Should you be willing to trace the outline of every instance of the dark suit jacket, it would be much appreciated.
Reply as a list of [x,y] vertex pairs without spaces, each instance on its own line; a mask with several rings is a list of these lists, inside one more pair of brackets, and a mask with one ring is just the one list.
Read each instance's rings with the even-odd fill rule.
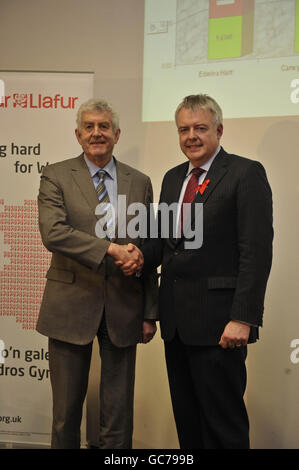
[[[133,276],[125,277],[120,269],[114,265],[112,258],[106,254],[110,241],[98,238],[95,233],[95,226],[99,216],[94,213],[99,200],[83,155],[47,166],[43,171],[38,199],[40,230],[43,242],[47,249],[53,253],[37,325],[37,330],[47,336],[74,344],[89,344],[97,333],[105,305],[106,323],[112,342],[119,347],[123,347],[135,344],[141,341],[142,323],[144,319],[155,319],[157,314],[155,275],[142,279]],[[152,200],[152,186],[149,177],[123,163],[116,161],[118,189],[118,194],[127,196],[127,205],[137,201],[148,206]],[[120,244],[132,242],[139,246],[143,243],[141,239],[132,239],[128,237],[112,240]],[[126,216],[126,223],[134,216]]]
[[[185,249],[184,238],[177,240],[171,237],[152,240],[143,247],[145,259],[145,270],[162,264],[159,298],[159,313],[162,336],[167,342],[173,338],[176,328],[183,343],[194,345],[217,345],[226,324],[231,320],[243,321],[257,326],[251,328],[249,342],[254,342],[258,336],[258,326],[262,325],[265,291],[272,261],[272,203],[271,190],[263,166],[258,162],[226,153],[222,148],[211,166],[206,178],[211,181],[202,195],[198,192],[194,202],[203,202],[203,245],[197,249]],[[185,162],[167,172],[162,183],[160,201],[170,204],[178,200],[189,162]]]

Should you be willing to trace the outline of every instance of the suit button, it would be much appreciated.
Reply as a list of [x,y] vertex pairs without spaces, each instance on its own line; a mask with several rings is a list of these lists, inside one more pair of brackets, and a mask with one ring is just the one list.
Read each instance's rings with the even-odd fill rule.
[[175,256],[179,254],[178,250],[177,252],[176,250],[174,253]]

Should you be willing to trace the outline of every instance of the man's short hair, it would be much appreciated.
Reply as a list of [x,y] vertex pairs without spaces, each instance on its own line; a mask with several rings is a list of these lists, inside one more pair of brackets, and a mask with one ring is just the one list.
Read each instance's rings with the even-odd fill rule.
[[177,124],[177,118],[179,113],[183,108],[188,109],[194,112],[200,109],[208,109],[212,114],[215,127],[216,128],[221,124],[223,124],[223,118],[222,111],[220,107],[216,101],[211,97],[205,94],[199,94],[193,95],[186,96],[183,100],[178,106],[175,113],[175,120]]
[[77,112],[77,117],[76,121],[77,123],[77,127],[80,133],[82,126],[82,113],[90,111],[95,111],[106,112],[110,114],[111,117],[112,127],[115,134],[119,128],[119,117],[117,113],[107,101],[103,99],[89,99],[89,100],[81,104]]

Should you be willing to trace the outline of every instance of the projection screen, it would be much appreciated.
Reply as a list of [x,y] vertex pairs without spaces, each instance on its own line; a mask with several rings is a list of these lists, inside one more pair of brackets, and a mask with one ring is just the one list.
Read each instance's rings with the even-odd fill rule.
[[195,92],[206,93],[217,98],[221,106],[225,111],[224,118],[237,118],[298,115],[299,99],[299,0],[162,0],[145,0],[144,58],[143,89],[143,110],[142,114],[144,122],[173,120],[173,103],[179,103],[182,97]]

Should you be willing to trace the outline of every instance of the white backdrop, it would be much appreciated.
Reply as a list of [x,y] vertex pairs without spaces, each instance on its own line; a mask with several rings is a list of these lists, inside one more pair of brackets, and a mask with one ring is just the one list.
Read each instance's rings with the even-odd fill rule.
[[0,72],[0,92],[4,90],[4,97],[0,100],[0,298],[0,441],[45,445],[49,444],[51,427],[51,409],[52,405],[48,366],[47,339],[34,331],[45,282],[45,276],[51,256],[42,245],[38,231],[37,198],[41,170],[44,165],[78,155],[81,150],[76,141],[74,132],[76,112],[81,103],[93,96],[93,73]]

